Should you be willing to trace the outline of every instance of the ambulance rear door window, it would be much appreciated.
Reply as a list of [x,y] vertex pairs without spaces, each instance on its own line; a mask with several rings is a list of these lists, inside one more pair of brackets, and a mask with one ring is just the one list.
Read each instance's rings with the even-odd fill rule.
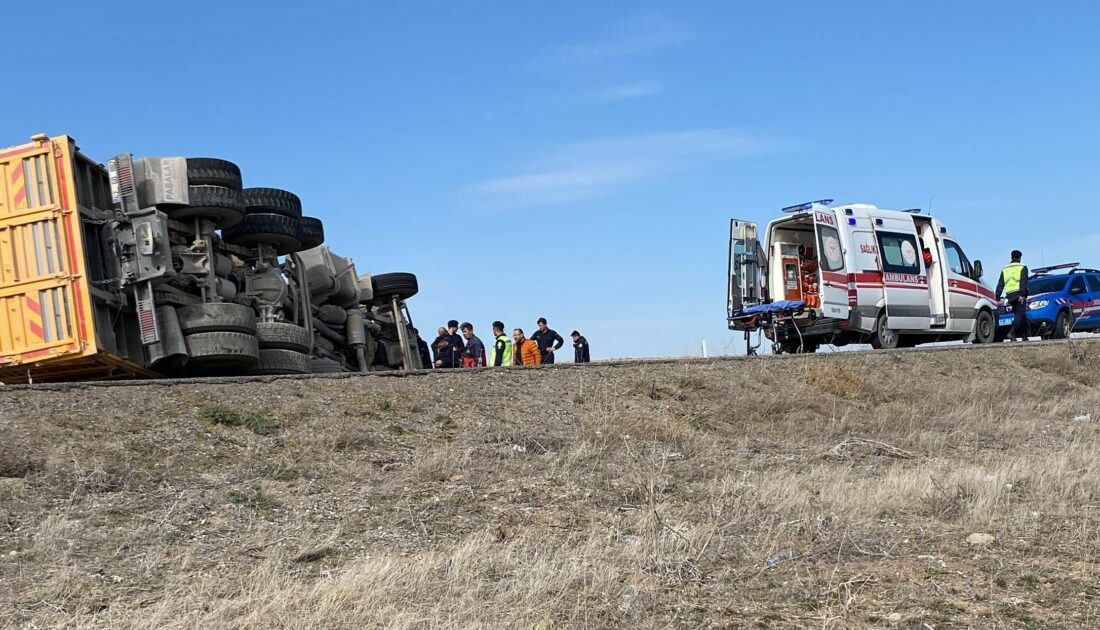
[[833,272],[842,271],[844,268],[844,253],[841,243],[839,233],[835,228],[819,224],[817,226],[819,241],[819,257],[821,266],[824,271]]
[[918,251],[915,237],[913,235],[885,232],[877,232],[883,268],[885,272],[905,274],[919,274],[920,270]]

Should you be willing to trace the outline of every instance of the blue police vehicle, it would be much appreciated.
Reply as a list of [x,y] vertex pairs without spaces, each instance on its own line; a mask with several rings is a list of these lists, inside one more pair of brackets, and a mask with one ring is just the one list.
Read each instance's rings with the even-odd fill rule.
[[[1078,262],[1034,269],[1028,280],[1028,305],[1027,320],[1030,335],[1037,335],[1045,339],[1060,339],[1068,337],[1071,333],[1100,330],[1100,270],[1080,268]],[[1007,337],[1013,320],[1012,308],[1003,303],[998,310],[998,338]]]

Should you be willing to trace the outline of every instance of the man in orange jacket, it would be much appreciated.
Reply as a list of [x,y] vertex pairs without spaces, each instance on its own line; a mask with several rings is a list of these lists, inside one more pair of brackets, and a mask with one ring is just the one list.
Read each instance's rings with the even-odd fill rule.
[[524,331],[520,328],[516,328],[513,334],[514,344],[513,351],[514,365],[520,366],[540,365],[542,362],[542,356],[537,343],[533,340],[525,338]]

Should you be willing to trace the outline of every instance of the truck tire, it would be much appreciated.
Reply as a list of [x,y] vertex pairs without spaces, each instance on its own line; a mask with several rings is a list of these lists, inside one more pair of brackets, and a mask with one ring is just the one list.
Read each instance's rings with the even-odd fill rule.
[[250,213],[245,216],[243,221],[229,229],[223,230],[222,237],[226,242],[247,247],[254,247],[261,243],[273,246],[278,255],[285,255],[302,250],[302,244],[299,238],[299,219],[271,213]]
[[259,351],[259,359],[255,366],[248,371],[249,374],[258,375],[299,374],[307,374],[312,373],[310,357],[304,353],[283,349],[261,349]]
[[182,333],[186,335],[198,333],[219,332],[230,332],[255,335],[257,330],[256,314],[251,307],[232,303],[201,303],[192,305],[179,307],[176,311]]
[[297,219],[302,217],[302,205],[299,197],[293,193],[285,190],[273,188],[247,188],[242,191],[244,205],[247,213],[258,213],[277,214]]
[[991,312],[987,310],[980,310],[976,319],[973,344],[988,344],[992,343],[996,340],[997,324],[996,320]]
[[301,353],[308,353],[311,349],[311,341],[308,332],[305,328],[286,322],[261,322],[256,325],[256,335],[261,349],[278,349],[289,350]]
[[323,225],[321,220],[313,217],[301,217],[299,224],[299,238],[302,244],[302,250],[312,249],[323,244],[324,240],[324,232]]
[[244,209],[242,204],[240,191],[221,186],[201,185],[191,185],[188,191],[190,205],[167,210],[167,214],[170,218],[181,221],[201,217],[213,219],[219,228],[230,228],[240,223],[244,217]]
[[418,293],[418,284],[416,276],[411,273],[398,272],[382,274],[372,276],[372,283],[375,304],[388,304],[391,297],[396,296],[401,300],[407,300]]
[[1063,310],[1057,315],[1053,329],[1050,334],[1050,339],[1064,339],[1069,337],[1072,332],[1074,326],[1073,317],[1069,311]]
[[345,371],[342,365],[336,361],[331,359],[315,357],[311,359],[311,367],[312,373],[342,373]]
[[898,347],[900,336],[896,331],[889,329],[886,325],[888,320],[887,315],[884,311],[879,316],[876,322],[875,328],[871,336],[871,344],[874,349],[894,349]]
[[189,185],[205,185],[222,187],[240,191],[242,187],[242,178],[240,168],[235,164],[225,160],[213,158],[186,158],[187,177]]
[[186,335],[185,340],[189,357],[186,364],[188,370],[202,369],[219,372],[223,372],[251,368],[259,358],[258,342],[255,336],[236,332],[205,332]]

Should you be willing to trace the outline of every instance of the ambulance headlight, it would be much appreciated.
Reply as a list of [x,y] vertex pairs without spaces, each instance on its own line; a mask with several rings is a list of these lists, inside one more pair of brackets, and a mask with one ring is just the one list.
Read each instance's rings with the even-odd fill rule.
[[1029,303],[1028,306],[1029,310],[1036,310],[1044,308],[1049,305],[1049,300],[1043,299],[1041,300],[1037,300]]

